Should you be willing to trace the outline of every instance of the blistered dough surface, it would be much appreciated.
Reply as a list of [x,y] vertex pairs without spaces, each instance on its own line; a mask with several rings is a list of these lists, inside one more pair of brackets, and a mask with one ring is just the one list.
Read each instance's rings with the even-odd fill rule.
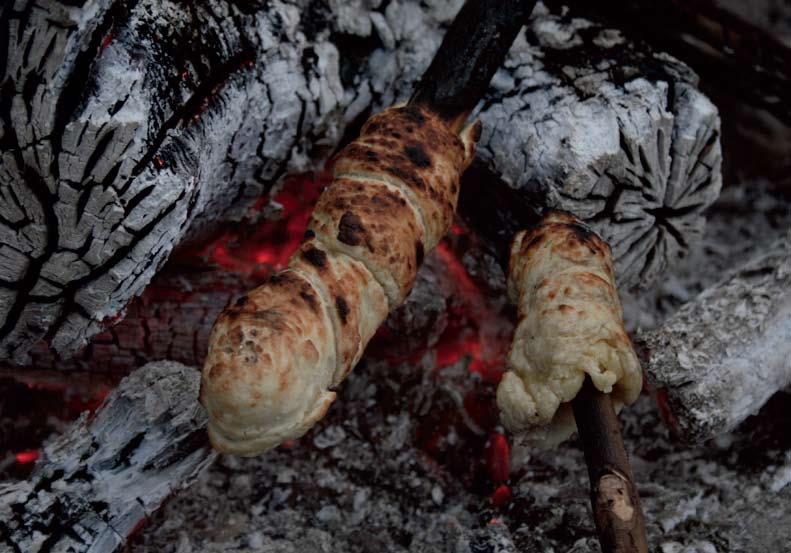
[[555,212],[548,215],[538,227],[518,233],[512,245],[508,281],[509,296],[517,304],[519,317],[508,359],[509,369],[498,387],[497,400],[504,425],[513,432],[526,434],[529,441],[536,445],[550,447],[568,438],[575,429],[569,402],[577,395],[587,374],[599,390],[611,394],[616,409],[635,401],[642,389],[642,376],[639,363],[623,326],[621,307],[614,281],[614,273],[609,246],[570,214]]

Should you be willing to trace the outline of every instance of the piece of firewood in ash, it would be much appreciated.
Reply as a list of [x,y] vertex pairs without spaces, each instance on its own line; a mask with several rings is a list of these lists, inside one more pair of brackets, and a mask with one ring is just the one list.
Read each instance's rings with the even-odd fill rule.
[[85,413],[61,435],[46,444],[30,477],[24,481],[0,483],[0,551],[31,553],[57,551],[111,553],[124,545],[130,535],[174,493],[190,484],[216,457],[205,437],[206,413],[198,402],[200,374],[197,370],[172,362],[157,362],[144,366],[123,380],[94,414]]
[[497,402],[503,424],[523,442],[537,447],[552,447],[569,437],[579,427],[590,475],[592,506],[602,548],[607,553],[647,552],[645,524],[637,492],[620,433],[616,412],[636,400],[642,389],[641,368],[623,324],[610,247],[588,227],[567,212],[550,212],[534,227],[517,233],[511,245],[507,283],[509,296],[518,307],[518,320],[508,357],[508,368],[497,389]]
[[[680,61],[630,38],[608,25],[575,16],[574,11],[551,10],[538,6],[504,65],[493,80],[492,92],[479,108],[484,130],[478,148],[478,160],[513,189],[511,193],[534,206],[570,212],[592,227],[612,248],[619,286],[629,288],[650,285],[688,251],[689,243],[701,237],[705,222],[704,211],[718,197],[721,186],[720,120],[716,106],[698,90],[698,76]],[[463,202],[459,209],[466,218],[467,207]],[[489,180],[481,184],[485,195]],[[473,201],[469,210],[478,210]]]
[[751,259],[685,305],[657,328],[638,333],[638,350],[645,356],[648,381],[657,397],[666,420],[684,441],[701,441],[730,430],[758,410],[774,393],[791,386],[791,245],[791,230],[760,251]]

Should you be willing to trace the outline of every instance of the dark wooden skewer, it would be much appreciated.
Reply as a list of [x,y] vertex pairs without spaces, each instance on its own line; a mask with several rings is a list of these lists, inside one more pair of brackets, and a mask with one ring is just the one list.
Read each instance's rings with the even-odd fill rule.
[[589,473],[592,509],[603,553],[647,553],[648,549],[644,516],[641,507],[638,493],[610,395],[597,390],[590,379],[586,376],[582,389],[571,402]]
[[[648,552],[645,524],[637,490],[610,395],[597,390],[587,376],[581,391],[571,402],[590,477],[591,502],[599,540],[604,553],[644,553]],[[462,184],[459,211],[507,273],[510,243],[516,231],[534,226],[541,220],[541,212],[518,195],[507,195],[507,191],[494,194],[486,185],[491,176],[486,168],[473,165],[465,175]],[[497,225],[493,225],[490,213],[498,213]]]
[[460,130],[475,105],[483,98],[496,71],[502,64],[514,40],[535,6],[535,0],[467,0],[459,11],[447,32],[431,64],[424,73],[408,103],[423,106],[437,114],[456,130]]

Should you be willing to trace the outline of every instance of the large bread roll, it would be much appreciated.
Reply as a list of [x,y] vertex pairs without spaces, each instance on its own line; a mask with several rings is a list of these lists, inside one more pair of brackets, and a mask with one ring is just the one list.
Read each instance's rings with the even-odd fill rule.
[[540,447],[551,447],[568,438],[576,429],[570,403],[579,391],[587,374],[599,390],[611,394],[616,410],[635,401],[641,391],[642,377],[640,366],[622,322],[622,311],[614,279],[614,270],[609,246],[579,220],[567,213],[552,212],[535,228],[518,233],[511,246],[508,281],[509,296],[518,306],[519,320],[508,357],[509,369],[498,386],[497,399],[503,424],[511,431],[521,435],[527,442]]
[[361,130],[361,136],[339,153],[334,162],[334,181],[322,194],[310,219],[304,242],[290,259],[288,268],[226,310],[215,323],[202,376],[201,401],[209,412],[209,436],[215,448],[243,455],[255,455],[288,440],[302,436],[324,414],[336,395],[333,390],[359,360],[369,340],[388,314],[403,301],[411,289],[424,255],[437,244],[451,225],[458,198],[460,176],[471,161],[481,126],[475,123],[458,135],[441,120],[418,106],[392,107],[372,117]]

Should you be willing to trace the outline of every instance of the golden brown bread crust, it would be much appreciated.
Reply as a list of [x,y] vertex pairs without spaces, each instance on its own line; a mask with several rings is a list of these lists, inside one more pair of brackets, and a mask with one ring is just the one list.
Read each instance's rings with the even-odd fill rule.
[[319,200],[308,223],[308,228],[321,238],[332,250],[346,253],[364,262],[385,289],[391,305],[399,305],[412,288],[417,269],[422,262],[425,250],[425,233],[414,209],[400,190],[384,182],[336,178]]
[[311,238],[302,244],[299,249],[291,258],[288,266],[308,279],[320,295],[324,304],[330,306],[330,314],[333,324],[337,353],[336,370],[333,379],[333,385],[342,381],[351,369],[359,360],[367,344],[388,312],[387,299],[382,288],[363,264],[344,254],[330,254],[316,238]]
[[460,138],[434,115],[417,106],[406,106],[386,110],[370,118],[362,128],[360,138],[350,144],[339,153],[334,164],[335,178],[364,178],[370,180],[382,180],[399,187],[417,209],[426,232],[425,251],[433,249],[452,223],[458,199],[460,177],[472,158],[473,145],[480,133],[480,125],[471,125]]
[[518,233],[512,245],[508,279],[509,297],[518,304],[519,320],[509,354],[509,369],[499,386],[497,397],[503,422],[510,431],[528,433],[527,440],[538,446],[552,446],[567,438],[575,429],[569,402],[577,395],[587,373],[599,390],[611,393],[617,409],[636,400],[642,387],[642,377],[639,363],[623,326],[621,307],[614,281],[614,271],[609,246],[587,227],[569,213],[553,212],[546,216],[538,227]]
[[[328,390],[336,364],[335,342],[328,313],[317,292],[306,279],[293,271],[287,270],[276,275],[268,282],[244,296],[221,314],[213,329],[202,380],[201,399],[209,414],[209,432],[213,445],[219,449],[240,454],[254,453],[303,433],[322,416],[336,395]],[[261,432],[262,421],[266,421],[266,433]]]
[[201,400],[209,413],[209,435],[215,448],[244,455],[256,454],[305,433],[323,415],[336,394],[329,389],[338,384],[358,361],[367,343],[390,310],[402,302],[411,289],[420,263],[451,225],[458,197],[459,177],[472,159],[480,125],[474,123],[458,136],[442,121],[419,107],[391,108],[373,117],[363,128],[361,137],[341,152],[335,160],[335,179],[321,197],[310,220],[305,242],[290,259],[289,267],[222,314],[215,325],[203,371]]

